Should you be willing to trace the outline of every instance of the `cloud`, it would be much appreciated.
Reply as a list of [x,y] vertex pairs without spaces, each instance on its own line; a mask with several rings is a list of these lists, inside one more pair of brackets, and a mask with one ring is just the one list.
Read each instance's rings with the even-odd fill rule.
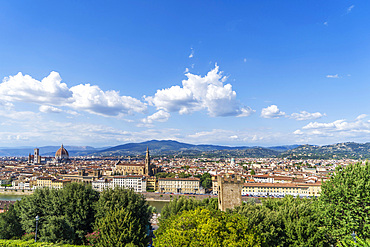
[[[38,114],[30,111],[17,111],[14,109],[14,105],[12,103],[4,102],[0,101],[0,117],[7,119],[17,120],[18,122],[29,121],[33,121],[39,117]],[[8,124],[5,122],[1,123],[4,124]]]
[[191,48],[191,52],[189,56],[189,58],[193,58],[194,56],[194,50],[195,49]]
[[112,116],[131,114],[134,112],[144,112],[147,108],[145,104],[139,100],[129,96],[120,96],[119,92],[113,90],[109,91],[105,91],[101,90],[98,86],[94,85],[86,84],[81,84],[71,88],[72,93],[73,101],[70,106],[77,110],[83,110],[94,114],[106,116]]
[[326,78],[332,78],[336,79],[340,78],[338,74],[334,74],[336,75],[326,75]]
[[323,25],[328,26],[328,22],[326,20],[323,24]]
[[350,13],[355,6],[356,5],[351,5],[351,6],[347,8],[347,13]]
[[40,112],[47,113],[60,113],[64,111],[60,109],[52,106],[47,105],[43,105],[39,107]]
[[245,64],[247,61],[247,59],[245,58],[243,60]]
[[[143,113],[146,109],[146,104],[135,98],[128,96],[121,96],[119,92],[114,90],[106,91],[101,90],[97,85],[82,84],[69,88],[66,83],[63,83],[59,73],[53,71],[46,77],[39,81],[30,76],[19,73],[17,75],[4,78],[2,83],[0,83],[0,97],[7,102],[28,102],[41,104],[40,111],[46,113],[51,113],[62,112],[57,106],[63,106],[70,107],[76,110],[82,110],[94,114],[105,116],[114,116],[130,114],[137,112]],[[73,111],[65,112],[76,115]]]
[[310,123],[302,127],[301,130],[295,130],[294,134],[310,136],[333,137],[337,139],[342,138],[348,141],[348,138],[364,139],[368,140],[370,136],[370,120],[366,120],[367,116],[368,115],[362,114],[352,121],[345,120],[347,119],[342,119],[327,123],[314,122],[310,122]]
[[157,90],[154,96],[145,97],[145,99],[149,104],[154,106],[159,110],[163,110],[169,112],[178,112],[181,114],[187,114],[205,109],[207,110],[209,115],[213,117],[226,116],[248,116],[255,111],[247,107],[243,107],[236,99],[236,92],[232,90],[232,85],[228,84],[224,85],[227,79],[219,70],[219,66],[216,64],[214,69],[208,72],[206,76],[195,75],[190,73],[186,74],[187,79],[182,81],[182,87],[177,85],[169,88]]
[[168,112],[161,110],[159,110],[159,111],[151,115],[146,118],[142,119],[142,122],[146,124],[151,124],[156,121],[161,122],[165,122],[169,119],[170,115]]
[[272,105],[266,108],[263,108],[261,112],[261,117],[266,118],[278,118],[282,117],[286,115],[286,113],[279,110],[279,109],[276,105]]
[[290,118],[295,119],[299,121],[307,120],[311,120],[320,118],[326,115],[319,112],[311,113],[310,113],[306,111],[300,111],[300,113],[295,113],[291,114]]
[[359,115],[356,119],[356,120],[360,120],[365,118],[369,115],[365,114],[363,114]]
[[39,81],[35,79],[28,75],[24,75],[20,72],[14,76],[5,77],[0,85],[0,95],[3,99],[7,101],[11,101],[30,102],[43,104],[47,103],[55,105],[61,105],[66,103],[71,100],[72,94],[65,83],[61,83],[61,78],[58,73],[53,71],[46,77]]

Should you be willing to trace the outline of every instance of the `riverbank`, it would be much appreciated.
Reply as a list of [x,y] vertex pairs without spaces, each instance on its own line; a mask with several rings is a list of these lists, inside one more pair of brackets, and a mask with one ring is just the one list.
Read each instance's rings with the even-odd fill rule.
[[149,201],[159,201],[168,202],[176,198],[182,197],[189,198],[193,198],[197,200],[202,200],[207,198],[211,199],[212,198],[217,198],[217,196],[215,195],[197,195],[179,194],[164,194],[152,192],[144,192],[146,193],[142,193],[146,200]]
[[[146,193],[141,193],[145,198],[147,201],[152,202],[169,202],[174,199],[177,198],[181,197],[190,198],[198,200],[217,198],[217,195],[209,194],[198,195],[180,194],[166,194],[151,192],[144,192]],[[16,199],[9,199],[11,200],[17,200],[21,198],[23,196],[30,195],[34,192],[32,191],[24,191],[16,190],[18,191],[6,189],[6,191],[2,189],[0,189],[0,199],[2,196],[7,197],[13,197]],[[250,197],[242,197],[242,201],[247,201],[251,199]],[[257,200],[256,203],[260,203],[260,201],[258,198],[254,198]]]
[[19,191],[12,190],[6,189],[8,190],[0,190],[0,195],[6,195],[21,196],[30,195],[34,192],[32,191],[21,191],[17,190]]

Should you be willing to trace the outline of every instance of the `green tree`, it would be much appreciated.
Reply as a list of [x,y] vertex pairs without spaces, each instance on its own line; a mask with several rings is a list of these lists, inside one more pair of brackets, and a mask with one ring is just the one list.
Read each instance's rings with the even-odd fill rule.
[[262,201],[262,205],[256,205],[244,204],[233,211],[248,217],[250,227],[255,226],[261,232],[263,240],[263,246],[329,246],[329,242],[322,222],[322,216],[320,210],[318,210],[318,201],[305,199],[295,198],[288,196],[280,200],[272,199],[267,199]]
[[218,209],[218,202],[217,198],[208,199],[208,198],[201,200],[197,200],[193,198],[179,197],[180,198],[176,198],[164,206],[161,211],[161,215],[160,219],[161,221],[167,219],[184,211],[187,211],[196,209],[197,207],[201,207],[211,209]]
[[345,167],[341,166],[337,167],[335,174],[331,176],[329,180],[323,183],[320,199],[322,203],[322,209],[325,213],[325,223],[334,239],[340,241],[348,237],[354,230],[361,238],[366,239],[370,238],[370,165],[367,161],[365,165],[359,164],[352,164]]
[[99,246],[103,247],[108,246],[115,246],[119,247],[130,246],[147,246],[147,241],[146,234],[142,230],[142,226],[140,223],[138,218],[133,217],[131,212],[128,211],[123,208],[119,209],[116,209],[112,211],[108,211],[104,217],[98,220],[96,227],[96,231],[99,231],[99,236],[97,239],[97,243],[93,246]]
[[205,189],[209,189],[212,188],[212,182],[211,178],[205,178],[207,179],[203,180],[201,184],[202,184],[202,185]]
[[76,244],[82,244],[85,240],[85,236],[87,232],[91,232],[95,218],[95,204],[99,198],[99,193],[93,190],[90,185],[86,185],[81,183],[72,183],[67,185],[62,189],[58,190],[45,188],[36,190],[33,194],[22,198],[22,200],[14,207],[19,215],[21,225],[23,230],[28,233],[35,231],[35,217],[37,214],[40,218],[39,223],[39,237],[42,241],[67,243]]
[[253,169],[250,171],[250,175],[255,175],[255,171]]
[[154,240],[154,246],[237,246],[260,246],[260,237],[254,228],[249,228],[248,219],[238,214],[230,214],[216,210],[212,210],[201,208],[196,208],[198,209],[182,212],[181,214],[175,215],[160,223],[160,227],[156,232],[156,237]]
[[150,222],[151,214],[151,210],[148,203],[145,199],[143,195],[136,193],[132,190],[126,189],[119,187],[115,187],[117,188],[105,190],[101,193],[100,198],[96,205],[97,212],[96,216],[97,220],[104,218],[108,212],[116,210],[124,209],[130,213],[132,218],[137,219],[139,223],[142,227],[141,228],[142,233],[147,233],[151,227]]
[[14,208],[14,205],[9,205],[9,206],[6,212],[0,214],[0,239],[10,239],[22,236],[23,232],[21,227],[20,220]]

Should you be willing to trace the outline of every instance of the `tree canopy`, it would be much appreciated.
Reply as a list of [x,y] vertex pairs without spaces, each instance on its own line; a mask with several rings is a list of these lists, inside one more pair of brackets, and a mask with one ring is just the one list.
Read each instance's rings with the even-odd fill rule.
[[147,246],[147,241],[145,233],[142,230],[143,226],[142,226],[137,218],[132,217],[132,213],[123,208],[110,211],[108,211],[104,217],[98,220],[96,227],[99,233],[99,237],[97,238],[97,242],[94,246],[102,247],[109,246],[123,247],[129,244],[133,246],[140,246],[144,247]]
[[250,246],[260,246],[261,240],[260,236],[255,228],[250,228],[248,222],[247,218],[239,214],[234,214],[223,212],[216,210],[212,210],[199,207],[193,210],[185,211],[179,214],[172,216],[166,220],[161,222],[159,229],[155,233],[156,237],[154,240],[154,246],[167,246],[165,247],[175,246],[241,246],[245,247]]
[[167,204],[162,208],[160,220],[164,220],[167,219],[184,211],[187,211],[195,209],[198,207],[201,207],[211,209],[218,209],[218,201],[216,198],[208,199],[203,199],[202,201],[191,198],[181,197],[177,198],[176,198]]
[[324,213],[325,223],[333,238],[339,241],[344,238],[348,238],[352,232],[356,232],[359,237],[366,239],[370,238],[370,165],[367,161],[365,165],[359,164],[352,164],[344,167],[342,166],[337,167],[334,175],[322,185],[322,190],[320,200],[322,203],[321,207]]
[[94,205],[98,201],[99,193],[95,191],[89,186],[78,183],[72,183],[67,185],[62,189],[58,190],[45,188],[41,189],[36,189],[33,194],[22,198],[20,202],[15,205],[15,209],[19,215],[21,226],[26,233],[35,232],[35,218],[38,214],[40,218],[39,223],[39,239],[46,242],[57,242],[75,244],[83,244],[86,233],[91,231],[95,220],[95,209]]
[[314,200],[295,198],[291,196],[287,196],[282,199],[266,199],[262,201],[262,205],[258,205],[244,204],[231,212],[241,214],[248,218],[249,227],[257,227],[262,236],[262,246],[329,246],[329,242],[326,236],[325,230],[322,224],[322,217],[318,207],[318,201]]
[[150,222],[151,214],[152,210],[150,208],[148,203],[145,199],[143,195],[136,193],[132,190],[126,189],[119,187],[112,189],[104,190],[101,194],[99,199],[96,205],[97,212],[95,217],[99,220],[105,217],[110,212],[117,210],[124,209],[128,212],[133,219],[137,219],[141,227],[141,235],[147,233],[151,226]]
[[9,239],[22,236],[23,233],[21,225],[17,213],[14,208],[14,207],[15,206],[10,204],[9,207],[6,212],[0,214],[0,239]]

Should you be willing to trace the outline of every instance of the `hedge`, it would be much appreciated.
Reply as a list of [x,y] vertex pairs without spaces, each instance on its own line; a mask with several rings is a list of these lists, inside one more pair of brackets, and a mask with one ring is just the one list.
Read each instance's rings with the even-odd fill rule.
[[36,242],[35,244],[34,240],[30,240],[26,241],[22,240],[0,240],[0,247],[29,247],[27,246],[36,247],[44,246],[51,247],[83,247],[83,245],[77,245],[61,244],[57,244],[42,242]]

